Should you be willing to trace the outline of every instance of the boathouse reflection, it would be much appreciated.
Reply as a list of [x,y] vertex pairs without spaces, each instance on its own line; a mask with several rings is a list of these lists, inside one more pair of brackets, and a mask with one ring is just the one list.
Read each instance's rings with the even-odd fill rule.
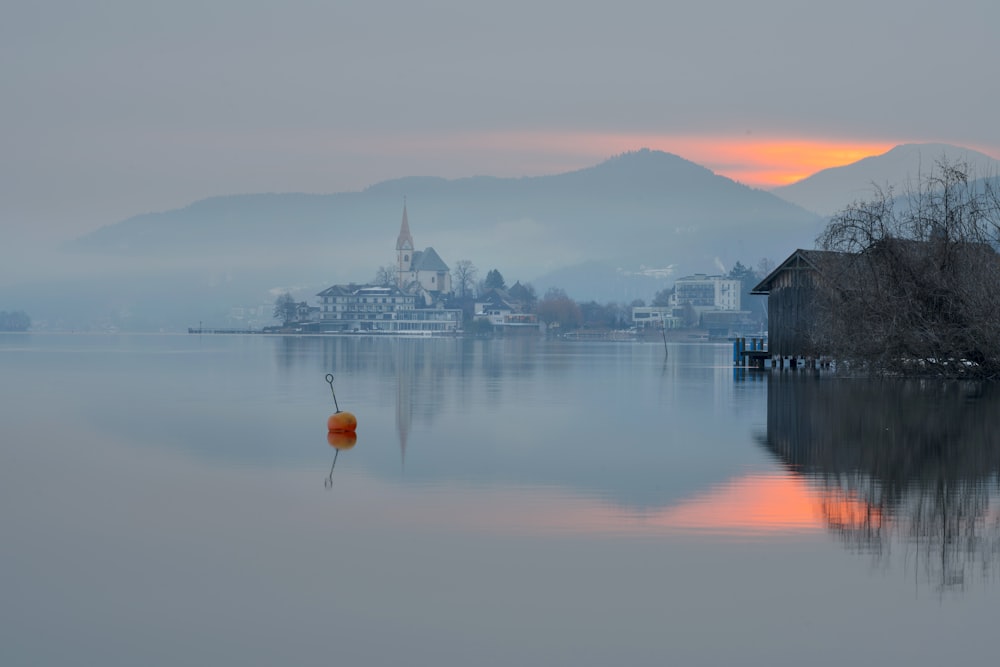
[[759,437],[760,443],[794,474],[804,477],[815,490],[826,525],[851,549],[887,558],[892,547],[903,548],[907,567],[916,567],[929,583],[944,589],[960,587],[977,578],[997,580],[1000,549],[1000,386],[908,380],[850,380],[799,373],[772,373],[769,378],[766,434]]

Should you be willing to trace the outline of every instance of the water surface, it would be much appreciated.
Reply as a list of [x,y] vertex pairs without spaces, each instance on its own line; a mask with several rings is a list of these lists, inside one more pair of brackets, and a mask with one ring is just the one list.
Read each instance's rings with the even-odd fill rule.
[[[848,381],[803,374],[736,372],[726,345],[636,344],[497,340],[231,336],[92,336],[0,335],[2,465],[0,469],[0,664],[11,665],[102,664],[608,665],[679,664],[826,665],[889,663],[923,665],[990,660],[998,599],[1000,395],[984,386]],[[324,374],[333,372],[338,405],[358,416],[357,442],[329,441],[324,423],[335,406]]]

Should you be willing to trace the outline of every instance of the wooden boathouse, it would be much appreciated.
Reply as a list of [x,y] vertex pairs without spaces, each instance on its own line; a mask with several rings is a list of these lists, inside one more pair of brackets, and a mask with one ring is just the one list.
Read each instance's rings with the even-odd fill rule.
[[751,290],[750,294],[767,296],[768,332],[768,342],[766,351],[746,351],[747,362],[760,367],[814,367],[821,362],[822,351],[815,348],[813,333],[818,325],[818,320],[816,292],[821,280],[831,278],[825,275],[833,267],[841,265],[844,255],[836,252],[797,249],[784,261]]

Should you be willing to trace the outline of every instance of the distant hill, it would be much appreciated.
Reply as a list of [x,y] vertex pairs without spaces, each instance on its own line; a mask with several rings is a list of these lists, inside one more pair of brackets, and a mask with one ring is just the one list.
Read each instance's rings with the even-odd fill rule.
[[[821,218],[766,191],[744,186],[680,157],[659,151],[642,150],[623,154],[586,169],[549,176],[517,178],[474,177],[457,179],[414,177],[385,181],[358,192],[330,194],[254,194],[212,197],[175,210],[138,215],[79,238],[64,249],[63,273],[82,267],[71,280],[52,280],[37,291],[40,306],[31,319],[66,324],[90,313],[104,326],[178,329],[200,322],[220,326],[232,306],[261,306],[273,302],[276,290],[289,289],[297,299],[312,300],[317,292],[334,283],[372,281],[378,267],[395,263],[395,247],[405,196],[410,226],[417,248],[433,247],[449,266],[467,258],[479,269],[479,278],[496,267],[509,283],[539,281],[539,289],[558,285],[574,299],[627,302],[639,297],[647,300],[681,274],[724,272],[738,260],[753,267],[764,257],[778,262],[794,247],[810,247],[821,227]],[[31,293],[18,285],[20,298]]]
[[952,145],[928,143],[900,145],[881,155],[869,157],[848,165],[823,170],[807,178],[790,185],[774,188],[771,192],[784,199],[825,217],[832,215],[853,203],[871,198],[876,185],[886,191],[891,185],[898,196],[908,183],[916,184],[922,175],[930,173],[941,160],[969,163],[976,177],[996,176],[1000,171],[1000,161],[980,152]]
[[[393,261],[404,196],[408,203],[411,228],[418,247],[433,246],[448,263],[467,258],[484,271],[494,267],[524,280],[564,267],[595,260],[628,268],[675,265],[682,271],[711,271],[716,264],[754,263],[762,257],[783,255],[786,249],[816,236],[817,217],[767,192],[746,187],[672,154],[643,150],[614,157],[594,167],[559,175],[524,178],[475,177],[452,180],[433,178],[405,178],[379,183],[359,192],[324,195],[300,194],[260,194],[210,198],[178,210],[140,215],[91,233],[71,244],[75,251],[104,255],[169,259],[186,264],[202,259],[224,261],[244,267],[292,264],[326,270],[330,280],[368,280],[379,266]],[[776,251],[781,236],[792,237]]]

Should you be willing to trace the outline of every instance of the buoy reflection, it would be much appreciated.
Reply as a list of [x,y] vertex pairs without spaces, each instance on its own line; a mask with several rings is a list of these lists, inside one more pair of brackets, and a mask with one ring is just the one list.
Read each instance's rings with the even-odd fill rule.
[[327,441],[330,446],[334,447],[337,451],[350,449],[354,447],[357,441],[357,432],[327,432]]
[[324,486],[328,489],[332,487],[333,482],[332,477],[334,470],[340,451],[348,450],[354,447],[357,442],[357,434],[353,431],[329,431],[327,434],[327,443],[336,450],[332,465],[328,476],[324,482]]

